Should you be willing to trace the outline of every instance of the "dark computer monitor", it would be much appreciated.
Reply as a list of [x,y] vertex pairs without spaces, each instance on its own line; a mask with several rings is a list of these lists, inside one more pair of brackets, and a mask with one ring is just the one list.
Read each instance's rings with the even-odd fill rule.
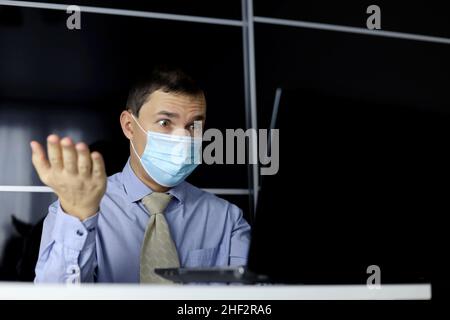
[[431,254],[434,244],[434,218],[449,209],[441,206],[448,187],[442,187],[442,182],[449,183],[444,146],[450,135],[450,117],[435,111],[340,98],[303,90],[284,90],[282,95],[275,127],[280,130],[280,168],[276,175],[262,177],[248,267],[251,271],[268,275],[274,282],[299,283],[366,283],[369,276],[367,268],[372,265],[379,266],[381,273],[381,283],[398,283],[431,281]]

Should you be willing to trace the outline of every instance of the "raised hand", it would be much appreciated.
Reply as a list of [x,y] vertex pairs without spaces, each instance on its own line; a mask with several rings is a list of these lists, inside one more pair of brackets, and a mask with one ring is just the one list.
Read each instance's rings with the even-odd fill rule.
[[53,189],[59,198],[62,209],[67,213],[80,219],[84,220],[93,215],[99,210],[99,205],[106,189],[106,176],[105,167],[102,155],[97,152],[91,152],[86,144],[81,142],[75,145],[69,136],[62,139],[53,134],[47,137],[47,147],[48,159],[41,144],[35,141],[30,142],[32,150],[32,162],[42,182],[46,185]]

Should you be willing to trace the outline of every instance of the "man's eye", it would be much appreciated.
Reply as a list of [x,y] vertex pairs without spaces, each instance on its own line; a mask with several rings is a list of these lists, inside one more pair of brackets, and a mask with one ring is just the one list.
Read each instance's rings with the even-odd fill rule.
[[193,130],[191,131],[198,130],[202,130],[202,126],[201,122],[196,121],[196,122],[193,123],[189,125],[189,130]]
[[167,127],[169,124],[169,120],[160,120],[159,119],[158,124],[163,127]]

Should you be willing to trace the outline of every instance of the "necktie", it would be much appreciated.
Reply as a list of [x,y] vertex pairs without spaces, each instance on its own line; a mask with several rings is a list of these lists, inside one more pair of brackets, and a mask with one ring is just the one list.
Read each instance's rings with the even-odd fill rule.
[[142,199],[143,204],[151,214],[144,237],[141,249],[140,270],[140,283],[170,283],[172,282],[157,275],[154,271],[155,268],[175,268],[180,267],[178,255],[175,245],[171,237],[167,222],[164,216],[164,211],[172,196],[165,193],[153,192]]

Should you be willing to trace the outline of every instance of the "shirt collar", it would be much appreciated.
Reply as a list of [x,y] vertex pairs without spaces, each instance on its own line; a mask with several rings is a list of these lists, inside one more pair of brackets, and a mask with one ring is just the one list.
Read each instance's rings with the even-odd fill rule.
[[[148,194],[152,194],[153,190],[145,184],[137,177],[132,168],[130,162],[130,158],[129,158],[122,172],[122,182],[126,193],[131,203],[139,201]],[[185,196],[185,183],[184,181],[178,185],[171,188],[168,192],[170,194],[181,204],[184,202]]]

